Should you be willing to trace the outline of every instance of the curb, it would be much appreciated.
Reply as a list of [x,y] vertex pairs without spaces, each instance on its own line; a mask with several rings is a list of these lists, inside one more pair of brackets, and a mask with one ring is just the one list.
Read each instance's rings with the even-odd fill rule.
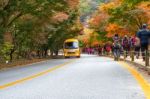
[[[137,66],[141,69],[145,70],[148,74],[149,76],[150,74],[150,66],[145,66],[138,63],[127,60],[125,60],[122,58],[120,58],[120,60],[126,62],[135,66]],[[105,56],[104,54],[104,57],[114,58],[111,56]]]
[[150,67],[149,66],[145,66],[141,64],[127,60],[121,59],[122,60],[135,66],[138,66],[139,68],[145,70],[150,76]]

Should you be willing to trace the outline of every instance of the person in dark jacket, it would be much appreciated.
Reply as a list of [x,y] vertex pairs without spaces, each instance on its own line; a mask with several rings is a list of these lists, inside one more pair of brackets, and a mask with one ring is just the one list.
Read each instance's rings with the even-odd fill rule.
[[119,60],[121,52],[121,49],[120,38],[118,34],[114,34],[116,35],[113,37],[114,44],[113,42],[113,48],[114,60],[117,61]]
[[125,50],[126,58],[128,56],[130,49],[130,41],[127,35],[126,34],[122,40],[122,45],[124,52]]
[[137,32],[137,36],[140,40],[141,45],[141,49],[144,62],[145,60],[145,51],[149,50],[148,49],[148,47],[150,36],[150,32],[147,28],[147,24],[143,24],[142,29]]

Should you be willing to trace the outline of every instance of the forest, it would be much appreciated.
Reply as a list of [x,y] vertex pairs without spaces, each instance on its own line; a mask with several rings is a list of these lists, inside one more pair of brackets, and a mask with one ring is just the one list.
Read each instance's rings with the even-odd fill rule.
[[48,54],[48,50],[50,50],[52,57],[55,53],[57,56],[58,50],[62,48],[63,41],[68,38],[72,38],[76,36],[81,29],[80,26],[79,16],[78,5],[78,0],[0,0],[0,62],[5,61],[7,60],[11,62],[14,59],[18,59],[22,58],[29,59],[33,56],[41,58],[46,57]]
[[[40,58],[47,57],[48,53],[48,50],[50,50],[51,56],[59,54],[57,53],[62,47],[64,40],[68,38],[75,38],[79,37],[82,45],[88,45],[92,46],[92,45],[105,43],[111,41],[111,37],[117,32],[120,36],[124,36],[126,34],[130,36],[135,34],[141,27],[143,23],[150,24],[150,0],[0,0],[0,62],[8,60],[11,62],[14,59],[19,59],[21,58],[30,59],[34,56]],[[88,23],[88,27],[84,25]]]

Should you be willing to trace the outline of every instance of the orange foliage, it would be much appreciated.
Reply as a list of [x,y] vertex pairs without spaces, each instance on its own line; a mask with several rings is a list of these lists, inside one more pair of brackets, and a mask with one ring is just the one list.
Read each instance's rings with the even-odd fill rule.
[[109,37],[109,38],[114,36],[115,33],[116,35],[116,33],[120,35],[118,36],[122,36],[132,34],[127,31],[129,30],[127,30],[124,28],[123,28],[120,26],[116,24],[110,24],[112,23],[108,24],[107,28],[106,26],[106,31],[108,32],[107,37]]
[[[53,16],[52,20],[53,18],[54,22],[61,22],[68,19],[69,16],[64,12],[58,12]],[[69,8],[69,9],[73,9],[77,7],[79,3],[79,0],[66,0],[67,4],[68,2]]]
[[100,44],[100,42],[95,40],[95,41],[92,42],[92,46],[95,46]]
[[82,38],[83,43],[88,44],[89,43],[88,38],[84,38],[83,40]]
[[[138,8],[144,11],[146,16],[148,17],[148,22],[146,23],[150,24],[150,2],[146,1],[148,2],[143,2],[138,5]],[[149,26],[149,28],[150,28],[150,27]]]
[[79,0],[67,0],[67,2],[69,6],[69,7],[73,9],[77,7],[79,3]]
[[93,16],[93,18],[91,19],[89,23],[95,27],[98,27],[106,18],[107,20],[107,15],[105,13],[101,13],[98,15]]
[[107,12],[109,9],[115,8],[121,5],[123,1],[124,0],[113,0],[113,2],[105,3],[101,4],[99,8],[99,10]]
[[146,1],[148,2],[142,2],[142,3],[138,5],[138,8],[144,11],[146,16],[148,17],[149,21],[148,23],[150,24],[150,2]]
[[91,21],[90,23],[95,26],[98,26],[101,21],[101,17],[99,16],[95,16]]
[[[136,30],[138,29],[134,26],[128,27],[130,26],[121,26],[117,24],[113,23],[109,23],[108,20],[111,15],[109,15],[108,11],[111,9],[115,9],[115,8],[120,6],[124,3],[123,1],[125,0],[114,0],[111,2],[105,3],[100,5],[98,11],[93,16],[89,22],[92,27],[94,27],[95,31],[97,29],[101,31],[106,31],[107,33],[106,37],[107,36],[109,38],[113,37],[116,33],[123,37],[124,35],[128,35],[130,36],[136,33],[130,33],[132,32],[136,32],[134,31],[130,31],[132,30]],[[137,21],[139,17],[142,24],[142,22],[147,22],[149,25],[149,29],[150,27],[150,3],[148,0],[147,2],[143,2],[136,6],[135,11],[140,11],[132,14],[136,16],[137,16],[138,14]],[[94,41],[91,43],[94,45],[99,43],[95,38]],[[92,38],[94,38],[91,35],[89,36]]]
[[150,16],[150,2],[143,2],[137,7],[142,10],[149,16]]
[[63,12],[59,12],[55,14],[52,19],[56,22],[61,22],[68,19],[69,16],[65,13]]

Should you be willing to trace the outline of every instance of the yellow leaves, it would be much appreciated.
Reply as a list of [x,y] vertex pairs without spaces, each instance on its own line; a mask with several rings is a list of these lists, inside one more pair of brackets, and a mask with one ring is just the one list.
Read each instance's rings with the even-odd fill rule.
[[79,20],[77,20],[75,24],[71,27],[70,27],[72,31],[78,31],[75,33],[79,33],[77,34],[81,35],[83,34],[83,26]]
[[94,31],[95,30],[91,29],[85,27],[84,30],[84,34],[89,35],[93,33]]
[[94,43],[96,40],[98,43],[97,39],[96,39],[98,35],[97,36],[97,32],[96,34],[93,29],[90,29],[86,27],[84,27],[84,31],[83,29],[84,35],[78,37],[79,40],[83,41],[85,45],[89,45],[89,43],[91,47],[91,43],[93,46],[93,42],[95,45],[97,43]]
[[117,7],[116,6],[114,2],[110,2],[110,3],[100,5],[99,10],[103,11],[107,11],[106,12],[110,9]]
[[92,35],[93,31],[94,30],[84,27],[83,26],[83,31],[82,31],[84,35],[80,35],[78,38],[81,40],[82,40],[86,39],[84,38],[89,39],[91,33]]
[[105,11],[106,12],[110,9],[116,8],[117,7],[121,5],[123,1],[124,0],[113,0],[113,2],[105,3],[101,4],[99,8],[100,11]]

